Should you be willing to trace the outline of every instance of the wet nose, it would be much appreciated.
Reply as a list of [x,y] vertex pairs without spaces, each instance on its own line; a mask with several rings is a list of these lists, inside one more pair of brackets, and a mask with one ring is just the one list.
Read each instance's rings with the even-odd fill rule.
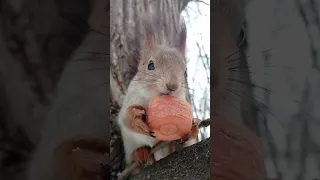
[[178,85],[175,83],[167,83],[166,86],[168,90],[173,91],[174,91],[178,89]]

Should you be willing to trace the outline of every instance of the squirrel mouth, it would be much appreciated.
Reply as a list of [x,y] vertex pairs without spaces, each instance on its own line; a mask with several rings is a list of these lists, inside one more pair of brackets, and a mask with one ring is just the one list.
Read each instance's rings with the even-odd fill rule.
[[176,95],[172,92],[169,92],[165,93],[160,93],[161,96],[167,95],[168,96],[174,96]]

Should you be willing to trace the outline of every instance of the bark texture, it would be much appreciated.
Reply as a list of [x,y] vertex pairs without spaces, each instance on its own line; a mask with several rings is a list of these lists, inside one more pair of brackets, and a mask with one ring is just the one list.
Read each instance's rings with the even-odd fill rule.
[[162,159],[150,166],[146,168],[140,173],[132,178],[132,180],[152,180],[156,179],[167,180],[177,179],[178,180],[182,179],[195,180],[199,179],[208,180],[210,179],[210,138],[208,138],[194,145],[188,147],[182,150],[183,151],[176,152],[172,154],[166,158]]

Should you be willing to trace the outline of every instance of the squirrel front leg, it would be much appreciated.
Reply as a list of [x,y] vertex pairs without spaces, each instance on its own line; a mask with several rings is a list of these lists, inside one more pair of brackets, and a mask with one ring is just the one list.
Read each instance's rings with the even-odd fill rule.
[[154,137],[156,137],[153,135],[154,133],[149,127],[146,123],[146,116],[145,109],[143,106],[137,105],[132,105],[128,107],[127,111],[128,111],[126,119],[125,118],[126,124],[129,130],[149,136]]
[[180,144],[183,144],[189,140],[197,138],[199,131],[200,120],[197,118],[193,118],[192,128],[191,129],[189,133],[183,137],[181,139],[177,140]]
[[[149,127],[146,123],[146,116],[145,109],[143,106],[137,105],[132,105],[128,107],[127,111],[127,115],[125,119],[125,122],[129,130],[149,136],[150,136],[154,138],[155,136],[153,135],[154,133]],[[150,147],[146,146],[142,147],[140,147],[135,150],[131,155],[132,160],[136,161],[140,164],[144,164],[148,162],[149,157]]]

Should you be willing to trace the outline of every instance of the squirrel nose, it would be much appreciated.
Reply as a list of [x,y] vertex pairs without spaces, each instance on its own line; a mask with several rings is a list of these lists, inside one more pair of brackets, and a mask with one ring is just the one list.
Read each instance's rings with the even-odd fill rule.
[[177,84],[173,83],[169,83],[167,84],[166,85],[167,89],[171,91],[173,91],[177,90],[178,86]]

